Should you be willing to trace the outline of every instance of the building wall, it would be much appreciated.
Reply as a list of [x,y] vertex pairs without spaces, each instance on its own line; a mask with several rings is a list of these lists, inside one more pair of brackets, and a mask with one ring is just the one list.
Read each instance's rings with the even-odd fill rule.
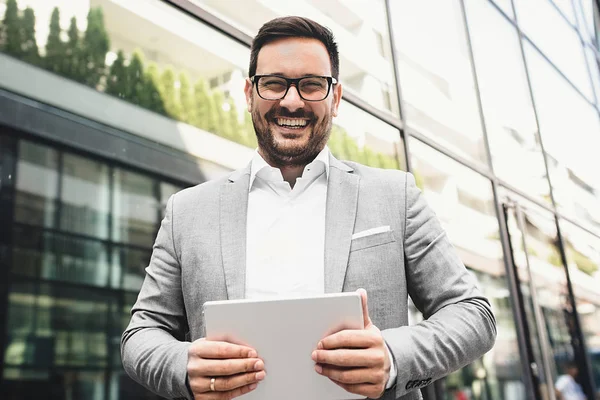
[[[11,1],[0,0],[1,30],[16,23],[20,28],[19,46],[11,48],[6,35],[0,37],[0,190],[2,233],[0,237],[3,317],[1,387],[15,399],[48,392],[48,398],[97,399],[153,398],[122,373],[118,341],[138,292],[167,197],[181,188],[221,176],[248,163],[257,144],[243,94],[251,38],[268,18],[292,14],[307,16],[332,28],[340,45],[340,78],[345,92],[329,145],[335,156],[377,167],[409,170],[440,219],[463,261],[477,278],[498,319],[498,339],[493,351],[436,385],[447,398],[460,391],[477,399],[527,399],[529,370],[519,340],[523,323],[543,327],[526,338],[535,361],[546,361],[539,388],[550,396],[552,382],[562,371],[562,360],[581,357],[572,343],[578,321],[600,384],[600,325],[600,272],[600,179],[598,173],[600,82],[596,3],[591,0],[480,0],[418,1],[307,0],[292,2],[270,0],[182,2],[196,17],[163,0],[102,0],[76,1],[18,0],[18,19],[7,17]],[[33,9],[35,23],[26,24],[26,7]],[[51,20],[55,6],[61,16],[52,29]],[[417,324],[421,314],[413,308],[410,319]],[[511,267],[519,282],[511,287]],[[521,302],[515,298],[515,289],[524,294]],[[82,72],[83,57],[91,68]],[[504,219],[502,204],[510,206]]]

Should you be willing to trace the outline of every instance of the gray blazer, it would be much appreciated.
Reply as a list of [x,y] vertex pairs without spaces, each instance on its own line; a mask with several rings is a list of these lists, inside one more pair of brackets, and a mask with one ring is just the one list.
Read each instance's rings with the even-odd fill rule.
[[[350,162],[340,162],[331,155],[326,211],[325,264],[325,291],[331,293],[365,288],[369,296],[369,314],[374,324],[379,327],[392,353],[397,370],[396,384],[384,394],[383,399],[421,399],[419,388],[479,358],[493,346],[496,335],[496,323],[488,301],[477,288],[474,279],[461,262],[434,214],[427,205],[411,174],[395,170],[381,170]],[[124,368],[133,379],[152,391],[167,398],[192,398],[186,386],[187,352],[190,342],[203,337],[205,332],[201,310],[203,303],[209,300],[241,299],[245,292],[246,218],[250,170],[250,166],[227,177],[183,190],[169,199],[165,216],[155,242],[152,257],[129,324],[122,337],[121,350]],[[408,295],[423,314],[426,321],[408,327]],[[352,234],[388,224],[392,230],[352,239]]]

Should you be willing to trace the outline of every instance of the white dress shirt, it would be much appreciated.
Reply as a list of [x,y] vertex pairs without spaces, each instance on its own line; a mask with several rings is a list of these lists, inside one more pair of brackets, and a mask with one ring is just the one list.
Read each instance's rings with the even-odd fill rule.
[[[301,177],[297,179],[293,188],[284,180],[280,170],[269,165],[257,151],[252,159],[247,214],[247,236],[245,297],[249,299],[261,299],[283,297],[300,297],[320,295],[324,294],[324,267],[325,219],[330,152],[327,145],[311,163],[306,166]],[[388,349],[391,365],[387,388],[392,386],[396,377],[396,371],[392,356]]]

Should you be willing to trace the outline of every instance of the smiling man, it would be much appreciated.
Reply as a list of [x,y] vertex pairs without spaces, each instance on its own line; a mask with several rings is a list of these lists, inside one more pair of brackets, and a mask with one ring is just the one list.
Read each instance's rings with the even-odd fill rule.
[[[342,96],[342,85],[338,82],[339,56],[332,32],[307,18],[283,17],[265,23],[253,41],[245,93],[258,141],[258,149],[248,166],[220,180],[211,181],[172,195],[155,243],[152,258],[129,325],[122,338],[122,358],[126,372],[149,389],[165,397],[193,399],[231,399],[255,389],[267,376],[268,367],[253,348],[203,339],[202,305],[208,300],[287,297],[360,290],[365,318],[363,330],[342,330],[322,339],[309,357],[315,362],[315,370],[350,392],[371,398],[400,399],[421,399],[419,389],[478,358],[493,346],[496,333],[495,320],[489,305],[453,249],[444,231],[421,195],[412,176],[401,171],[381,170],[334,158],[326,145]],[[408,327],[408,296],[426,318],[422,323]]]

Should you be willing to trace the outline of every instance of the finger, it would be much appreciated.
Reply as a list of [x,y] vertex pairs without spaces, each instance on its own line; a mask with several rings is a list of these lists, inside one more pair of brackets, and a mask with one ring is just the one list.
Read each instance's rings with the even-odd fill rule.
[[326,350],[330,349],[351,348],[367,348],[379,345],[382,340],[380,335],[378,335],[371,331],[367,330],[344,330],[328,336],[324,338],[317,344],[317,348]]
[[385,356],[382,352],[371,349],[339,349],[337,350],[316,350],[313,354],[312,360],[320,364],[328,364],[341,367],[378,367],[383,365],[385,361]]
[[[254,372],[250,373],[241,374],[228,377],[223,377],[215,378],[215,384],[214,382],[215,391],[222,392],[227,392],[262,381],[266,376],[265,370],[255,373]],[[208,380],[208,387],[210,391],[210,380]]]
[[363,315],[364,327],[365,329],[369,327],[372,323],[369,316],[368,309],[368,298],[367,293],[365,289],[360,288],[356,291],[360,293],[362,306]]
[[218,359],[211,359],[193,358],[188,361],[188,375],[195,377],[200,376],[228,376],[252,371],[257,372],[264,369],[264,362],[260,359],[256,358],[246,359],[230,359],[226,360]]
[[253,358],[257,357],[256,351],[250,347],[230,343],[226,342],[205,340],[198,340],[191,345],[189,351],[189,355],[194,355],[203,358],[221,359],[244,358]]
[[381,397],[384,391],[383,385],[366,383],[362,384],[346,384],[332,381],[342,388],[348,392],[364,396],[373,399]]
[[377,383],[384,379],[382,371],[368,368],[349,368],[337,367],[329,365],[325,365],[317,364],[315,367],[316,372],[333,380],[340,383],[348,384],[371,383]]
[[215,400],[232,399],[243,395],[251,391],[256,389],[258,383],[252,383],[254,384],[247,385],[233,390],[228,392],[216,392],[218,391],[202,393],[194,396],[194,400]]

